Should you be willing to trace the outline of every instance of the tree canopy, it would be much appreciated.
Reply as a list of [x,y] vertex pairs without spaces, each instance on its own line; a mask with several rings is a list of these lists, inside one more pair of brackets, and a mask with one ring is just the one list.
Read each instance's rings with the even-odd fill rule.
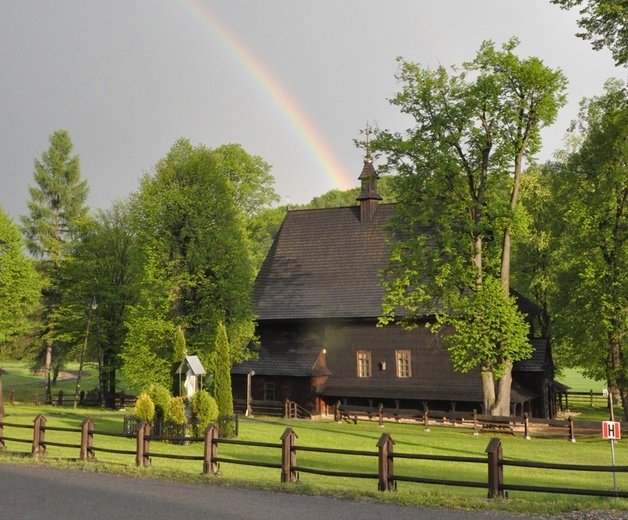
[[[414,120],[414,126],[404,133],[378,131],[372,147],[387,158],[384,171],[396,172],[396,197],[399,202],[396,229],[399,240],[394,242],[390,269],[383,278],[387,293],[383,306],[383,323],[395,320],[414,327],[418,318],[433,314],[438,315],[435,331],[440,332],[451,350],[457,369],[481,368],[485,409],[493,413],[509,415],[512,362],[530,356],[531,348],[526,339],[526,323],[510,295],[511,238],[519,232],[519,195],[523,161],[540,149],[540,128],[552,123],[565,100],[566,79],[560,71],[549,69],[537,58],[519,58],[514,52],[519,42],[513,38],[499,50],[489,41],[483,43],[474,60],[451,72],[443,67],[432,70],[401,60],[398,77],[403,89],[390,102]],[[492,338],[491,346],[478,350],[475,340],[481,331]],[[478,312],[492,318],[481,323],[476,320]],[[495,282],[501,284],[501,293],[494,293]]]
[[564,9],[579,8],[580,18],[577,25],[584,31],[576,35],[581,38],[590,41],[595,50],[599,50],[605,47],[609,48],[617,65],[628,66],[628,2],[624,0],[550,0],[554,4],[558,4]]
[[[88,217],[89,211],[86,203],[88,188],[86,181],[81,179],[80,165],[78,156],[72,155],[73,145],[67,131],[60,130],[53,133],[49,139],[50,146],[42,155],[41,160],[35,160],[34,185],[29,187],[31,199],[28,203],[29,215],[21,218],[24,234],[29,251],[39,260],[40,271],[43,275],[43,315],[41,337],[45,369],[46,389],[46,402],[51,403],[51,373],[53,361],[53,346],[56,340],[56,315],[62,296],[60,284],[60,270]],[[62,356],[57,355],[56,359],[61,360]]]
[[[609,388],[620,392],[625,412],[628,408],[628,366],[625,361],[628,345],[625,338],[628,332],[628,108],[627,84],[617,80],[611,80],[606,83],[604,94],[586,100],[582,103],[579,118],[573,126],[572,141],[577,144],[573,151],[564,154],[562,159],[555,167],[555,176],[558,181],[555,195],[562,225],[554,254],[555,274],[551,305],[554,316],[553,335],[561,360],[568,365],[582,367],[587,375],[607,382]],[[547,220],[552,218],[548,211]]]
[[246,245],[246,230],[234,197],[234,184],[212,150],[202,146],[192,146],[188,140],[179,140],[156,166],[154,175],[147,175],[142,179],[139,190],[133,198],[137,237],[141,258],[141,279],[138,303],[131,307],[128,322],[129,332],[122,355],[129,375],[145,381],[147,364],[159,371],[155,381],[168,387],[169,369],[173,361],[175,330],[180,326],[185,334],[188,349],[206,362],[213,347],[219,322],[225,323],[231,343],[230,362],[245,359],[248,354],[247,345],[253,334],[253,311],[250,296],[253,279],[253,273]]
[[40,296],[40,281],[33,261],[27,257],[24,251],[24,242],[18,226],[13,222],[0,205],[0,347],[15,336],[24,332],[30,328],[29,319],[33,313]]

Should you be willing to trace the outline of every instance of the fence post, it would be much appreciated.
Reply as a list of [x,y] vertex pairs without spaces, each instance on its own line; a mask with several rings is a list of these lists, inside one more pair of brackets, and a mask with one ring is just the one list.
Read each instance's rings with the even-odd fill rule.
[[281,437],[282,445],[282,458],[281,483],[297,482],[296,472],[294,468],[296,465],[296,451],[293,449],[296,444],[296,440],[297,436],[291,428],[287,428]]
[[474,409],[473,412],[474,430],[473,436],[477,436],[479,435],[477,417],[477,409]]
[[488,455],[488,498],[503,498],[504,494],[503,489],[503,467],[501,464],[503,453],[500,438],[492,438],[485,451]]
[[341,418],[340,407],[341,403],[339,399],[336,404],[334,414],[334,418],[335,422],[341,422]]
[[11,390],[9,397],[9,402],[12,407],[14,405],[14,401],[15,391],[13,390]]
[[382,403],[380,403],[378,409],[378,417],[379,425],[380,427],[384,427],[383,420],[383,408],[384,408]]
[[0,413],[0,453],[5,451],[7,449],[6,448],[3,436],[4,415]]
[[423,418],[424,422],[424,431],[426,432],[430,432],[429,417],[427,408],[424,412]]
[[379,451],[379,476],[378,491],[393,491],[394,473],[394,468],[393,447],[395,443],[388,433],[383,433],[377,444]]
[[525,413],[524,414],[524,419],[525,439],[527,440],[531,440],[529,429],[529,417],[527,412]]
[[81,439],[80,456],[80,460],[84,461],[94,459],[93,444],[93,436],[94,424],[91,418],[85,418],[81,425]]
[[34,406],[37,407],[38,407],[39,403],[39,392],[36,390],[34,393]]
[[63,390],[59,390],[58,395],[57,401],[57,405],[60,407],[63,406],[63,401],[64,395]]
[[204,457],[203,474],[211,474],[218,475],[218,466],[216,459],[218,455],[217,450],[217,444],[215,441],[219,436],[219,430],[214,425],[210,425],[205,431],[204,448]]
[[574,425],[574,421],[572,416],[568,416],[569,428],[569,442],[575,443],[576,442]]
[[592,388],[590,391],[590,406],[593,407],[595,406],[594,401],[594,394]]
[[139,467],[146,467],[150,466],[149,453],[150,441],[147,437],[150,435],[151,428],[149,422],[143,421],[140,425],[137,431],[137,446],[136,465]]
[[45,454],[45,428],[46,420],[43,414],[39,414],[34,420],[33,440],[32,449],[32,456],[37,458]]

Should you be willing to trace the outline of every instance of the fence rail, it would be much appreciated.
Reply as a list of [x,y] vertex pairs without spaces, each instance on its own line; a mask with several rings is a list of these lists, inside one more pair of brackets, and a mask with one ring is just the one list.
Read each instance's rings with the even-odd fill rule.
[[[377,408],[338,404],[334,411],[334,417],[337,422],[346,421],[356,423],[360,421],[378,421],[381,427],[386,422],[414,422],[423,424],[425,431],[429,431],[431,425],[443,425],[465,427],[473,430],[474,436],[482,433],[507,432],[514,434],[520,433],[524,435],[527,440],[531,439],[533,432],[539,435],[556,434],[567,437],[570,442],[576,442],[576,432],[581,436],[601,433],[602,425],[601,421],[577,421],[571,416],[566,419],[553,419],[531,418],[525,413],[522,417],[512,416],[496,416],[480,414],[476,411],[451,413],[429,410],[424,411],[405,409],[386,408],[381,406]],[[622,424],[622,428],[628,431],[628,424]]]
[[[7,397],[7,403],[12,406],[24,403],[32,404],[36,407],[44,403],[44,393],[37,390],[22,390],[8,386],[4,388],[4,393]],[[132,395],[127,395],[123,392],[119,392],[110,398],[112,408],[123,409],[134,406],[136,401],[136,396]],[[77,404],[84,406],[99,406],[104,403],[106,399],[101,399],[99,392],[93,390],[87,393],[82,391]],[[52,405],[61,407],[68,406],[73,406],[75,400],[74,395],[67,395],[60,389],[56,394],[52,396]]]
[[[378,491],[395,491],[398,482],[402,482],[487,489],[489,498],[503,497],[506,491],[538,492],[628,498],[628,492],[508,483],[504,478],[503,467],[510,466],[569,472],[578,471],[628,473],[628,466],[600,466],[514,460],[504,458],[500,438],[492,437],[485,451],[486,457],[456,456],[394,452],[394,441],[388,433],[383,433],[376,445],[376,451],[338,449],[296,445],[297,435],[291,428],[287,428],[278,443],[220,438],[218,429],[212,425],[205,432],[203,436],[170,438],[176,442],[203,442],[203,455],[162,453],[154,450],[151,441],[164,440],[162,436],[152,436],[150,424],[143,422],[134,435],[95,431],[92,419],[85,419],[79,428],[53,427],[46,424],[46,418],[42,415],[37,415],[32,426],[7,422],[0,415],[0,452],[7,452],[6,442],[31,442],[31,456],[37,458],[46,454],[51,447],[73,448],[79,450],[79,459],[85,461],[94,460],[96,452],[113,453],[134,456],[137,466],[146,467],[152,465],[152,459],[166,458],[202,462],[202,473],[220,475],[220,464],[246,465],[280,470],[281,483],[297,482],[302,474],[313,474],[323,476],[378,480]],[[396,460],[426,460],[454,464],[469,464],[487,467],[487,479],[474,481],[422,476],[416,474],[418,467],[405,468],[406,475],[395,472]],[[341,471],[298,464],[297,457],[300,452],[335,454],[349,457],[356,456],[377,459],[377,466],[371,471]],[[263,461],[218,455],[220,445],[226,446],[233,445],[265,449],[280,453]],[[136,450],[115,449],[93,444],[96,437],[123,437],[136,439]],[[46,433],[53,431],[70,434],[80,434],[80,443],[46,441]],[[3,435],[5,428],[30,428],[33,432],[32,441]]]

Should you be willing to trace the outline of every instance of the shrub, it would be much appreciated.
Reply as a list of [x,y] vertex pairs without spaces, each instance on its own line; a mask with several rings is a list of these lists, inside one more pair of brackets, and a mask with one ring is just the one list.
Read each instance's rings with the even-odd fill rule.
[[167,388],[159,384],[155,384],[150,386],[147,392],[153,402],[155,406],[155,414],[157,419],[164,419],[165,417],[167,407],[169,402],[171,398],[171,394]]
[[218,406],[214,398],[205,390],[200,390],[193,395],[190,402],[190,408],[194,418],[197,420],[198,433],[204,432],[209,424],[217,420],[219,413]]
[[151,398],[145,391],[137,399],[134,409],[134,416],[140,420],[152,422],[155,415],[155,406]]
[[165,416],[165,420],[174,424],[181,425],[186,424],[185,405],[184,401],[182,397],[172,397],[169,401],[166,410]]

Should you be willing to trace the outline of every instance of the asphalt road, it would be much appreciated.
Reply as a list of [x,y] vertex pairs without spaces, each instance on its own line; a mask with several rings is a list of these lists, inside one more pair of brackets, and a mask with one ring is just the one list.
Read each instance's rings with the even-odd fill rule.
[[163,520],[184,519],[265,520],[320,520],[330,518],[337,520],[422,520],[426,519],[463,520],[522,519],[526,517],[500,513],[439,510],[340,500],[326,497],[317,497],[174,482],[165,480],[143,479],[100,473],[63,470],[35,465],[0,464],[0,520],[86,520],[138,519]]

